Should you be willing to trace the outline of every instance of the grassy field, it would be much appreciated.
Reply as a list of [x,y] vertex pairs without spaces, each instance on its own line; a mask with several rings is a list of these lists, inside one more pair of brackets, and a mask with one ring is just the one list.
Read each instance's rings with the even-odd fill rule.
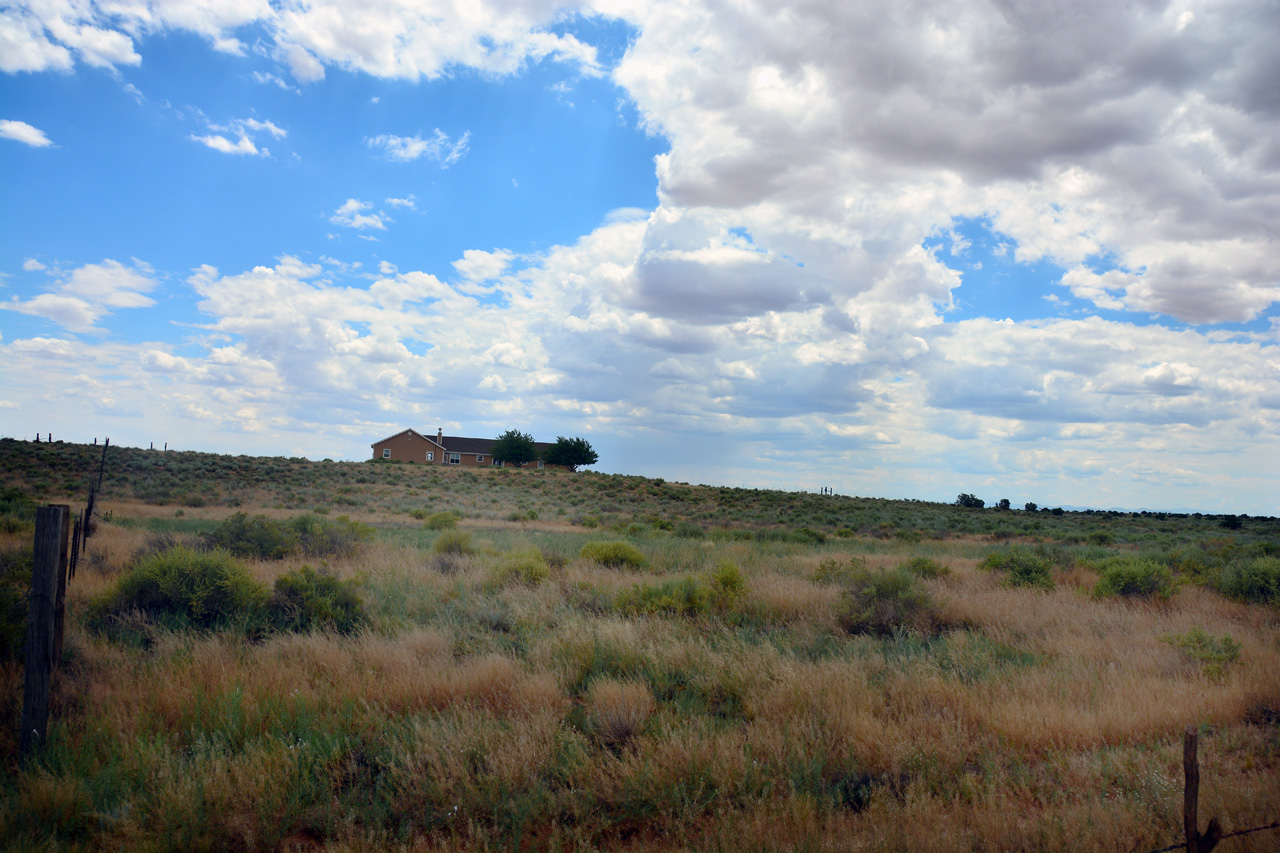
[[[83,502],[101,447],[0,440],[0,589],[8,616],[0,666],[4,705],[0,834],[7,849],[278,850],[1152,850],[1181,838],[1181,730],[1190,723],[1201,730],[1201,822],[1216,814],[1227,832],[1280,820],[1280,519],[1189,515],[978,510],[938,504],[703,486],[588,472],[476,470],[110,449],[98,528],[69,592],[66,650],[55,680],[49,742],[36,760],[19,766],[21,584],[29,572],[32,504]],[[1225,840],[1227,852],[1275,850],[1280,832]]]

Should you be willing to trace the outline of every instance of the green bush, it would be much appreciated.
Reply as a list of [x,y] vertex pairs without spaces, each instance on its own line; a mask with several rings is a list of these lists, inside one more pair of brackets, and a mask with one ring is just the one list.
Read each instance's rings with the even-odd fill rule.
[[347,556],[354,552],[361,542],[371,539],[374,531],[371,526],[351,519],[344,515],[332,520],[308,513],[291,519],[287,524],[298,536],[302,552],[314,557]]
[[706,534],[705,530],[699,525],[695,523],[687,521],[680,521],[674,527],[674,535],[681,538],[696,539],[704,538]]
[[980,565],[981,569],[1001,571],[1006,574],[1006,585],[1012,587],[1026,587],[1048,589],[1055,588],[1051,573],[1051,564],[1048,559],[1038,554],[1017,547],[1013,547],[1006,550],[989,553]]
[[711,573],[708,585],[711,597],[717,606],[728,606],[741,599],[745,592],[746,587],[745,580],[739,567],[734,562],[726,561],[719,564]]
[[361,542],[372,538],[373,528],[344,516],[331,520],[313,513],[307,513],[283,522],[261,515],[250,518],[245,512],[241,512],[228,517],[212,531],[201,536],[207,546],[224,550],[237,557],[273,560],[302,552],[310,556],[346,556],[353,552]]
[[681,579],[673,579],[652,585],[637,584],[619,594],[615,600],[615,606],[619,611],[630,614],[664,614],[690,616],[705,614],[710,607],[710,597],[706,588],[694,578],[688,577]]
[[432,530],[447,530],[456,528],[460,516],[454,511],[435,512],[427,517],[424,524],[425,529]]
[[645,563],[644,557],[635,546],[623,541],[598,541],[585,543],[580,551],[580,557],[614,568],[641,568]]
[[862,571],[852,578],[837,607],[836,618],[841,627],[849,633],[887,636],[904,629],[925,633],[931,632],[938,622],[934,603],[915,575],[902,568],[886,571]]
[[927,557],[920,556],[903,563],[900,568],[922,578],[935,578],[951,573],[950,568]]
[[354,633],[370,621],[359,591],[360,581],[353,579],[343,580],[326,571],[315,571],[308,565],[278,577],[267,605],[268,618],[273,627],[287,631],[332,630],[345,634]]
[[864,558],[853,556],[844,561],[833,558],[822,559],[813,577],[816,583],[829,585],[836,584],[849,584],[862,577],[866,572],[866,562]]
[[1245,561],[1234,562],[1218,570],[1213,577],[1211,586],[1226,596],[1240,600],[1265,604],[1280,605],[1280,558],[1273,556],[1264,556]]
[[468,531],[446,530],[438,536],[433,545],[433,552],[437,554],[472,554],[473,550],[471,545],[472,537]]
[[269,596],[266,586],[254,579],[232,555],[224,550],[203,551],[177,546],[167,551],[145,556],[110,590],[91,601],[89,609],[89,625],[99,630],[107,629],[112,619],[136,610],[165,627],[212,629],[240,620],[251,622],[259,619]]
[[1228,635],[1216,638],[1206,632],[1203,628],[1196,626],[1184,635],[1164,635],[1161,640],[1178,648],[1200,663],[1206,675],[1216,680],[1225,677],[1227,667],[1238,659],[1241,649],[1240,643]]
[[1094,590],[1095,596],[1154,597],[1168,600],[1173,592],[1173,574],[1167,566],[1148,559],[1125,556],[1108,558],[1099,564],[1100,578]]
[[533,548],[509,553],[504,556],[493,576],[493,585],[501,587],[513,582],[529,586],[538,586],[550,576],[550,567],[541,551]]
[[251,518],[245,512],[238,512],[224,520],[213,531],[203,534],[202,538],[208,547],[225,551],[236,557],[265,559],[269,560],[280,559],[297,552],[300,547],[300,537],[297,531],[264,515],[258,515]]

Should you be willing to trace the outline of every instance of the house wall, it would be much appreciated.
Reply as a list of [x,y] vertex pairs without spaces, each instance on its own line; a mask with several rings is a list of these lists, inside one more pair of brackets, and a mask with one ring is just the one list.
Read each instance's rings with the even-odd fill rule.
[[427,464],[426,453],[433,452],[435,457],[431,464],[441,464],[441,453],[439,448],[432,442],[419,435],[410,432],[406,432],[373,445],[373,459],[384,459],[384,450],[391,450],[390,459],[405,462]]

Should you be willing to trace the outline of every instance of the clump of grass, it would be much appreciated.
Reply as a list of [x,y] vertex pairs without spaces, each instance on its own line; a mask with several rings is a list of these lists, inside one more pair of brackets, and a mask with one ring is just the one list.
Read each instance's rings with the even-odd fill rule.
[[646,563],[642,554],[635,546],[623,541],[597,541],[584,544],[580,551],[580,557],[613,568],[640,568]]
[[326,571],[316,571],[307,565],[278,577],[267,605],[268,617],[273,626],[286,631],[306,631],[320,629],[329,629],[345,634],[354,633],[370,621],[359,591],[360,582],[354,579],[343,580]]
[[1265,604],[1280,605],[1280,558],[1273,556],[1263,556],[1246,561],[1234,562],[1218,570],[1212,578],[1211,586],[1223,594],[1239,600]]
[[424,528],[430,530],[448,530],[456,528],[460,516],[455,511],[440,511],[432,514],[426,517],[424,524]]
[[613,605],[620,611],[629,614],[695,616],[707,613],[710,607],[710,596],[707,588],[695,578],[688,577],[680,579],[671,579],[655,584],[635,584],[629,589],[619,593]]
[[266,586],[253,578],[231,554],[224,550],[199,551],[180,546],[145,557],[110,590],[91,602],[89,620],[90,626],[106,631],[112,618],[136,610],[163,626],[180,629],[192,627],[206,629],[226,626],[235,620],[258,618],[269,597]]
[[433,553],[438,554],[451,554],[464,555],[473,553],[471,533],[464,531],[446,530],[438,536],[433,545]]
[[1101,597],[1113,596],[1169,599],[1173,592],[1173,578],[1169,567],[1152,560],[1127,556],[1111,557],[1099,564],[1100,578],[1094,589],[1095,595]]
[[836,618],[841,627],[849,633],[887,636],[904,629],[922,633],[931,633],[939,621],[934,601],[915,575],[899,567],[893,570],[863,571],[851,579],[837,607]]
[[612,749],[620,749],[642,732],[645,725],[654,710],[655,700],[648,686],[640,681],[624,681],[603,677],[592,684],[587,697],[588,720],[594,736],[602,745]]
[[541,551],[533,548],[509,553],[505,555],[492,577],[491,587],[501,587],[511,583],[517,583],[527,586],[538,586],[550,576],[550,567]]
[[948,566],[939,563],[928,557],[919,556],[901,564],[900,568],[918,577],[931,579],[950,574],[951,570]]
[[1054,583],[1051,573],[1051,565],[1048,559],[1035,553],[1016,547],[990,553],[979,566],[983,569],[1001,571],[1006,574],[1005,585],[1012,587],[1024,587],[1046,589],[1054,589]]
[[1227,634],[1216,638],[1197,625],[1185,634],[1172,634],[1161,637],[1161,641],[1168,643],[1180,649],[1200,664],[1204,673],[1213,680],[1220,680],[1225,677],[1227,668],[1239,658],[1241,644]]

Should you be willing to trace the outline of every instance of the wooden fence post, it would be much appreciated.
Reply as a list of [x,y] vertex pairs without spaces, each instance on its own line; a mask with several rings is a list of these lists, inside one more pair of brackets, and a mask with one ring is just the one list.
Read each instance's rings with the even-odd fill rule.
[[1217,816],[1211,819],[1205,833],[1201,834],[1198,829],[1198,789],[1199,785],[1198,748],[1198,737],[1195,727],[1190,725],[1185,728],[1184,741],[1184,770],[1185,778],[1184,801],[1184,827],[1187,853],[1210,853],[1224,836]]
[[20,755],[25,761],[38,746],[44,745],[47,729],[48,706],[53,663],[55,600],[67,527],[67,509],[59,506],[37,507],[32,586],[29,599],[23,703],[20,737]]

